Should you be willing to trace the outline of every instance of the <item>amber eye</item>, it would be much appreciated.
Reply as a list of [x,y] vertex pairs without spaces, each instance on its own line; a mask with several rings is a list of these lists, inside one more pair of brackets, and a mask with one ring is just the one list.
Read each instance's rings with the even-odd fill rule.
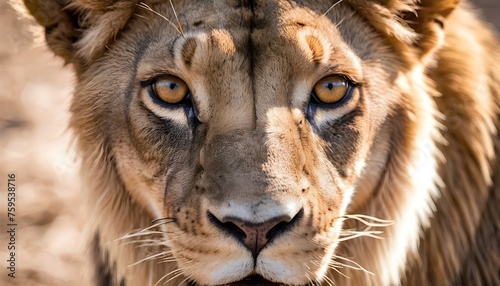
[[151,86],[153,92],[156,97],[163,102],[169,104],[179,104],[185,99],[188,94],[188,89],[187,85],[184,81],[177,77],[169,75],[165,75],[158,78]]
[[317,82],[314,86],[313,90],[313,94],[318,102],[322,104],[332,104],[336,103],[340,101],[349,94],[350,88],[349,81],[345,78],[341,76],[337,75],[332,75],[324,78]]

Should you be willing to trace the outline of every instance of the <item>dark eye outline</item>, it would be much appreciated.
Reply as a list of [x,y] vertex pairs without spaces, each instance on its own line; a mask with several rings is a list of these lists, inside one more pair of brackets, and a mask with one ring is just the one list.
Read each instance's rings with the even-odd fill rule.
[[325,103],[320,100],[319,99],[316,94],[314,90],[314,85],[311,91],[310,98],[310,104],[312,104],[316,107],[325,108],[336,108],[341,106],[348,102],[352,97],[352,95],[354,91],[359,85],[359,84],[355,82],[348,77],[344,75],[340,74],[331,74],[329,75],[324,77],[317,81],[318,82],[319,82],[326,78],[335,76],[343,78],[346,81],[347,85],[347,90],[343,97],[338,101],[333,103]]
[[194,131],[195,127],[201,122],[198,119],[198,111],[194,102],[192,94],[188,84],[187,86],[188,87],[186,95],[180,102],[173,104],[168,103],[163,101],[156,93],[154,89],[154,85],[157,81],[163,77],[168,76],[173,76],[178,78],[182,80],[182,78],[176,76],[171,74],[157,74],[153,76],[146,80],[140,82],[141,88],[143,91],[147,91],[147,95],[151,99],[152,103],[157,105],[161,108],[173,110],[174,109],[182,108],[187,116],[189,123]]
[[148,80],[141,82],[142,87],[147,89],[149,95],[154,103],[167,108],[177,108],[183,106],[192,106],[192,96],[189,87],[186,82],[187,89],[188,87],[185,97],[179,102],[174,104],[163,101],[156,92],[154,87],[157,82],[161,79],[168,76],[172,77],[176,77],[182,80],[182,79],[176,76],[168,74],[160,74],[162,75],[157,75]]

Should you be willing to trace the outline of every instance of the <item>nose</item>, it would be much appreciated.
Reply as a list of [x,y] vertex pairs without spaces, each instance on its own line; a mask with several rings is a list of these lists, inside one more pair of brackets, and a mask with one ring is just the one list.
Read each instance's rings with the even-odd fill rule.
[[209,219],[215,226],[239,240],[246,248],[250,250],[255,260],[262,249],[274,239],[293,228],[304,214],[302,209],[293,217],[286,215],[272,218],[266,221],[259,223],[254,223],[234,217],[226,217],[219,219],[210,212],[208,214]]

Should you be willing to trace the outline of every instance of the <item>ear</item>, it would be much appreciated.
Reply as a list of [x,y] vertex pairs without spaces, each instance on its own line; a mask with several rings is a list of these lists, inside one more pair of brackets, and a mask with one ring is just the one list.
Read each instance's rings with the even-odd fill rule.
[[23,0],[29,12],[33,15],[37,22],[45,28],[45,34],[47,43],[49,47],[55,54],[64,58],[66,62],[74,64],[77,68],[85,65],[96,59],[104,50],[109,41],[114,38],[125,25],[135,10],[135,0]]
[[459,4],[460,0],[422,0],[418,2],[414,13],[407,13],[403,15],[404,19],[412,29],[416,32],[418,36],[414,43],[415,48],[422,62],[427,62],[441,46],[443,44],[445,36],[445,30],[448,18],[448,17]]
[[385,36],[390,44],[395,46],[396,50],[403,54],[403,59],[411,65],[416,60],[425,64],[439,48],[442,44],[445,34],[445,28],[448,17],[460,2],[460,0],[346,0],[359,13],[363,16],[381,33]]

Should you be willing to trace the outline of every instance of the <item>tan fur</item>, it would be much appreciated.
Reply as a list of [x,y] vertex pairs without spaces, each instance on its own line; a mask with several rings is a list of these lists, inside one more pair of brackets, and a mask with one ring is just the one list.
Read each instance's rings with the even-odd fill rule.
[[[121,285],[187,284],[208,285],[240,285],[245,278],[255,285],[306,285],[310,283],[344,285],[500,285],[500,217],[498,209],[500,202],[500,53],[496,36],[479,20],[470,6],[457,0],[391,0],[385,1],[345,0],[333,5],[327,1],[201,1],[67,0],[24,0],[28,9],[47,30],[47,42],[54,52],[73,65],[79,80],[73,100],[71,125],[76,134],[82,160],[82,175],[87,183],[92,252],[96,284]],[[147,89],[153,79],[162,74],[174,75],[188,83],[191,103],[170,107],[156,102]],[[318,105],[310,94],[316,82],[333,73],[350,79],[355,86],[349,100],[335,107]],[[268,242],[269,227],[280,228]],[[248,245],[256,232],[258,249]]]

